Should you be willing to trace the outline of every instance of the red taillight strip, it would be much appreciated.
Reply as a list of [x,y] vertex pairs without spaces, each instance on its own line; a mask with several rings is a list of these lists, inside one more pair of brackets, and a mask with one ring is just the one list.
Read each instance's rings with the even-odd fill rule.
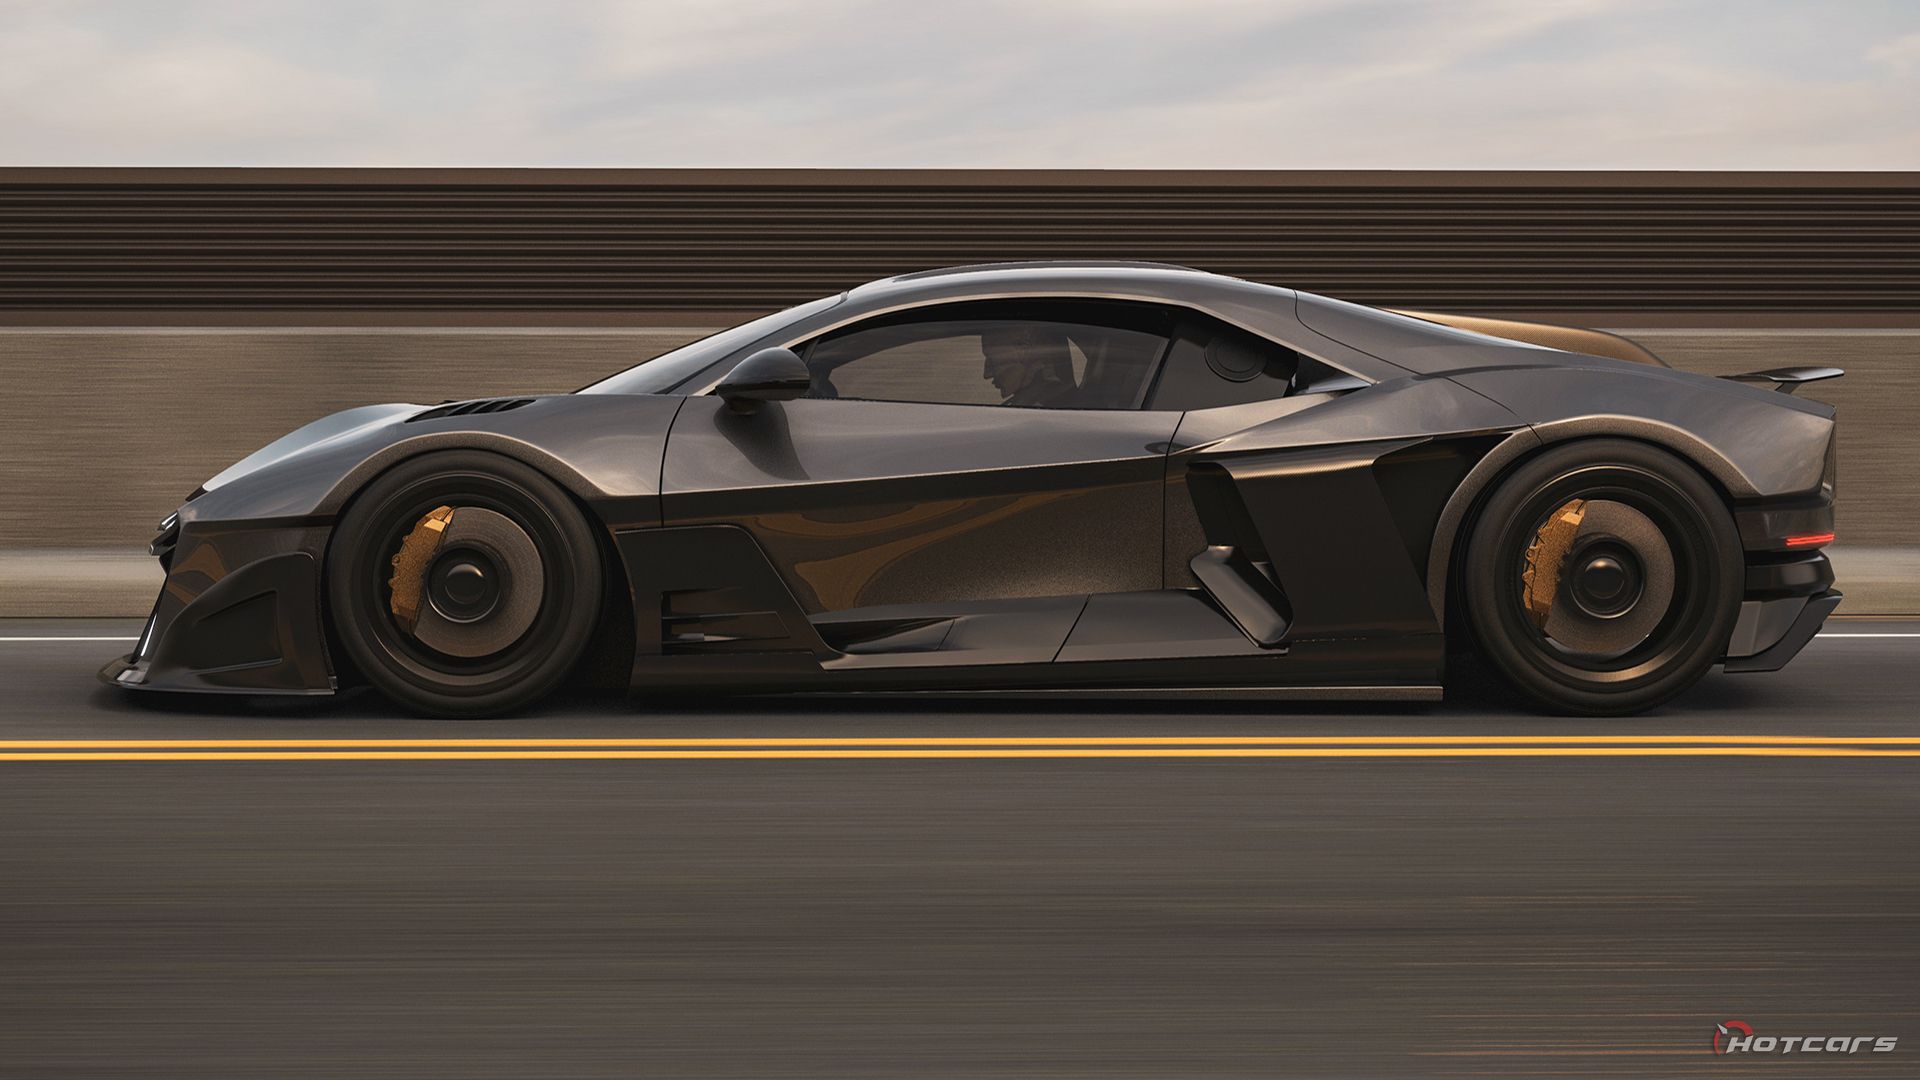
[[1787,548],[1805,548],[1820,547],[1832,542],[1835,538],[1836,534],[1832,532],[1787,537],[1784,542]]

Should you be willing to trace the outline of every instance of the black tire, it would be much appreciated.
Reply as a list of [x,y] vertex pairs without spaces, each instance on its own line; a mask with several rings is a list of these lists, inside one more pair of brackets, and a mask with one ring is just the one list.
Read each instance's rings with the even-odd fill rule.
[[[598,617],[603,578],[598,547],[588,522],[569,496],[542,473],[516,460],[481,451],[434,452],[399,464],[366,485],[343,513],[328,545],[326,595],[337,642],[364,679],[392,701],[418,713],[450,717],[481,717],[513,711],[549,693],[569,675],[590,642]],[[501,647],[482,655],[449,655],[418,641],[392,612],[388,584],[394,552],[422,517],[441,505],[479,508],[505,517],[529,540],[538,560],[538,595],[511,597],[521,605],[539,604],[529,623]],[[513,589],[513,575],[502,573],[503,588]],[[491,608],[476,624],[496,617]]]
[[[1689,688],[1722,656],[1738,615],[1745,575],[1742,548],[1730,511],[1717,490],[1688,463],[1661,449],[1624,439],[1597,439],[1558,446],[1523,464],[1499,484],[1483,507],[1469,537],[1460,584],[1467,621],[1481,660],[1521,694],[1552,711],[1585,715],[1624,715],[1648,710]],[[1585,507],[1603,506],[1630,526],[1627,540],[1604,534],[1577,541],[1556,564],[1558,586],[1550,616],[1537,615],[1526,605],[1528,556],[1550,518],[1576,499]],[[1631,593],[1616,590],[1600,601],[1584,585],[1595,579],[1614,589],[1621,560],[1642,577],[1626,576]],[[1577,630],[1578,648],[1554,639],[1545,619],[1563,619]],[[1663,580],[1665,600],[1636,612],[1634,605],[1659,601],[1655,578]],[[1652,625],[1638,640],[1641,625]]]

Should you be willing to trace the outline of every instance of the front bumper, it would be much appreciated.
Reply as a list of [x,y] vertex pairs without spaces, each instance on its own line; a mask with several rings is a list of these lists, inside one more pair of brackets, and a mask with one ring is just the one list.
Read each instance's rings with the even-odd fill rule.
[[154,545],[168,576],[134,652],[110,662],[98,673],[103,682],[125,689],[260,695],[326,695],[337,688],[327,653],[320,609],[320,561],[327,529],[308,525],[189,524],[174,534],[172,543]]

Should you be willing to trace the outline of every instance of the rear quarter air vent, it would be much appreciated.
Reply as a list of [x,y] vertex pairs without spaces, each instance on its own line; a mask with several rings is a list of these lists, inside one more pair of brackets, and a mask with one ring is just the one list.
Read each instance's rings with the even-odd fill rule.
[[482,399],[444,404],[424,411],[408,418],[407,423],[450,417],[502,412],[517,409],[533,403],[535,398],[500,398],[496,399]]

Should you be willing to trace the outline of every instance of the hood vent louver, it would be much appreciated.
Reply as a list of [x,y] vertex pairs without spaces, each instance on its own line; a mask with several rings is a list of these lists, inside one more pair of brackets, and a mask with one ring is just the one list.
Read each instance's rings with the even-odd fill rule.
[[439,405],[408,418],[407,423],[441,418],[508,411],[532,404],[535,398],[499,398],[495,399],[480,399]]

